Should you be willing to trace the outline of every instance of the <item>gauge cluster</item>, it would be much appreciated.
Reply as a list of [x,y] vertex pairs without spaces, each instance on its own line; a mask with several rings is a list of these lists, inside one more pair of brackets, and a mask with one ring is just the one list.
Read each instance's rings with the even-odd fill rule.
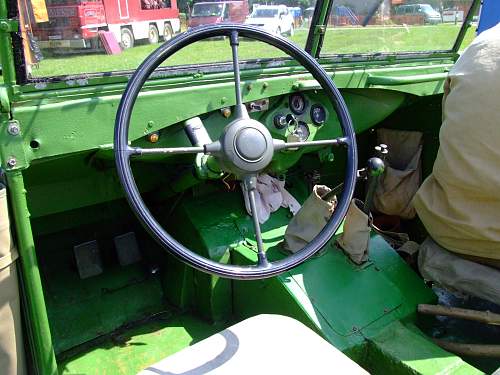
[[326,108],[311,97],[307,97],[302,93],[293,93],[281,101],[281,105],[272,112],[272,126],[283,135],[286,136],[288,141],[304,141],[309,140],[320,127],[325,124],[328,118],[328,112]]

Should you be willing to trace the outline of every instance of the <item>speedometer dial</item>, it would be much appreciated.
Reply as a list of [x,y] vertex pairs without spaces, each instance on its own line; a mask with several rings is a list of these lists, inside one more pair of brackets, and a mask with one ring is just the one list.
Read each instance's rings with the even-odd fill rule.
[[299,93],[295,93],[297,94],[292,94],[289,98],[289,106],[292,112],[297,115],[300,115],[304,113],[306,109],[306,101],[303,95]]

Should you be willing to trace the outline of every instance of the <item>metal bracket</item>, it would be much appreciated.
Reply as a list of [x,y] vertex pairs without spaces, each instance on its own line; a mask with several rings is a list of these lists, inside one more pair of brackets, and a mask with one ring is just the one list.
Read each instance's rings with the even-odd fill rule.
[[1,32],[11,33],[18,32],[19,28],[19,21],[14,19],[0,19],[0,32]]
[[314,31],[315,34],[324,35],[326,32],[326,26],[324,25],[316,25]]
[[31,158],[26,153],[26,146],[21,131],[21,126],[18,121],[12,120],[0,122],[0,167],[1,167],[8,171],[26,168],[29,164]]

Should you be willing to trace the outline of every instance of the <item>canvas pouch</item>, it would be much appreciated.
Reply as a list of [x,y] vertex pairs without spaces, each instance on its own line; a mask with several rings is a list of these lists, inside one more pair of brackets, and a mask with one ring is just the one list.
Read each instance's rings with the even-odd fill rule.
[[326,194],[332,190],[324,185],[315,185],[312,192],[295,216],[291,220],[285,232],[285,239],[283,245],[284,249],[294,253],[302,249],[315,237],[319,234],[330,218],[336,206],[336,199],[327,202],[321,198]]
[[421,132],[386,129],[379,129],[377,135],[378,142],[387,144],[389,152],[386,161],[386,168],[384,174],[380,176],[378,185],[374,195],[374,207],[376,211],[388,215],[394,215],[406,219],[414,218],[416,214],[415,208],[413,207],[412,200],[421,183],[421,165],[422,143],[423,134]]
[[372,219],[362,210],[363,202],[357,199],[352,199],[346,216],[343,228],[343,232],[338,241],[338,244],[355,264],[360,264],[368,260],[369,243]]

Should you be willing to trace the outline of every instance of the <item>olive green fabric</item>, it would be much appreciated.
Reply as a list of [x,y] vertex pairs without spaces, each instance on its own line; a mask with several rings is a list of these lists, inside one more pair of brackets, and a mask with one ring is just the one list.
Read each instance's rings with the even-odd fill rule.
[[7,205],[6,189],[0,183],[0,370],[1,374],[8,375],[21,375],[26,373],[25,366],[25,359],[22,332],[22,326],[20,310],[20,298],[19,294],[17,272],[15,262],[17,255],[17,251],[12,242],[10,234],[9,219]]
[[500,270],[467,260],[458,255],[448,251],[440,246],[429,237],[420,246],[419,250],[418,263],[419,269],[424,279],[433,281],[453,292],[457,292],[464,293],[488,300],[496,304],[500,304]]
[[283,247],[292,252],[297,252],[306,246],[310,241],[316,237],[326,224],[330,218],[336,206],[336,198],[332,201],[325,201],[321,198],[332,190],[328,187],[323,185],[315,185],[312,192],[295,216],[291,220],[285,232]]
[[343,232],[338,241],[339,245],[354,263],[360,264],[368,260],[368,256],[370,233],[370,226],[372,219],[360,208],[363,206],[363,202],[357,199],[352,199],[345,220],[343,227]]
[[428,232],[437,243],[448,250],[462,254],[494,259],[500,259],[500,116],[499,108],[500,98],[500,24],[480,34],[464,52],[450,72],[448,82],[449,88],[448,93],[443,100],[443,123],[440,132],[440,146],[432,173],[424,182],[414,200],[414,205],[421,220]]
[[414,131],[404,131],[389,129],[379,129],[377,132],[377,141],[388,146],[388,153],[386,161],[386,166],[384,174],[380,176],[373,202],[375,210],[384,214],[398,216],[405,219],[410,219],[415,217],[416,213],[412,204],[412,200],[420,185],[422,177],[421,173],[422,133]]

